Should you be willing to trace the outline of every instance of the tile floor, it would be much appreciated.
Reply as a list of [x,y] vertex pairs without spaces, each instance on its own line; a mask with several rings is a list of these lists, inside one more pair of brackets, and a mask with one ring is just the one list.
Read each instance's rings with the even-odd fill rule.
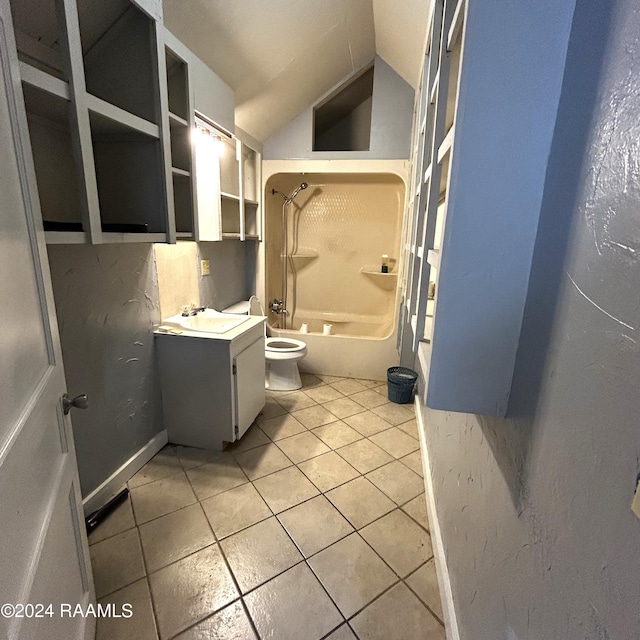
[[242,440],[221,453],[176,446],[167,446],[129,481],[130,497],[90,535],[91,555],[98,601],[133,604],[132,619],[99,619],[97,640],[203,640],[212,638],[224,640],[323,640],[441,640],[445,638],[426,509],[420,455],[413,407],[388,403],[385,383],[305,374],[303,390],[292,392],[269,392],[265,409]]

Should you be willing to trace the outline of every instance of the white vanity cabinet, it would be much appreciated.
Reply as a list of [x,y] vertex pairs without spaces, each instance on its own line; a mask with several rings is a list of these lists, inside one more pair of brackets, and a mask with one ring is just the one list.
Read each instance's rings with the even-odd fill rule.
[[171,443],[221,451],[224,442],[232,442],[242,437],[265,404],[265,345],[263,317],[251,317],[234,329],[219,334],[184,330],[181,334],[155,332],[165,426]]

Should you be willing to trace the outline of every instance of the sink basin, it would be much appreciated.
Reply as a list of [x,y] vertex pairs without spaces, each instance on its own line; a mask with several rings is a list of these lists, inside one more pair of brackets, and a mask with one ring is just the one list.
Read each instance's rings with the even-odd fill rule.
[[175,324],[187,330],[200,332],[222,334],[238,326],[249,319],[249,315],[236,315],[223,313],[210,309],[206,309],[193,316],[185,317],[181,315],[175,316],[164,321],[166,323]]

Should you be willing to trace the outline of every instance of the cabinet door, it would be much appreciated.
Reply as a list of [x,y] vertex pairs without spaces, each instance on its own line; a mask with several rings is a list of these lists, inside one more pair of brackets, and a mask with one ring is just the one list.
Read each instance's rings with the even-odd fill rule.
[[240,438],[245,433],[265,404],[265,338],[261,337],[232,359],[234,365],[235,403],[235,424],[237,428],[236,439]]

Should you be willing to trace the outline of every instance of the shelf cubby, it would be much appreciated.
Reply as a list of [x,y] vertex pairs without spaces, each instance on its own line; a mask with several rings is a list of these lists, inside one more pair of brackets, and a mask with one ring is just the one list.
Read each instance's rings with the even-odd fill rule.
[[[110,120],[103,115],[91,112],[90,116],[93,151],[97,182],[101,221],[102,225],[130,225],[139,233],[166,233],[165,202],[165,191],[162,176],[163,163],[161,145],[158,139],[135,130],[115,120]],[[126,233],[125,226],[113,232],[120,235]],[[123,236],[121,241],[129,241]]]
[[[92,95],[158,126],[160,120],[157,79],[157,65],[154,21],[134,5],[120,0],[106,3],[98,7],[90,6],[88,0],[79,0],[79,12],[80,32],[87,92]],[[110,25],[105,30],[103,25]]]
[[191,177],[182,175],[174,172],[173,177],[174,206],[176,229],[178,237],[186,237],[183,234],[193,235],[192,197]]
[[236,139],[227,137],[221,135],[220,172],[220,187],[222,193],[240,198],[240,169],[237,150],[237,143]]
[[188,65],[169,49],[165,49],[165,54],[170,131],[171,169],[173,189],[174,214],[177,234],[183,238],[194,237],[194,207],[193,170],[193,153],[191,139],[192,108],[190,104],[189,81]]
[[173,128],[170,133],[171,163],[172,167],[191,172],[191,143],[189,130],[184,128]]
[[221,211],[222,233],[223,237],[231,234],[240,236],[241,230],[240,224],[239,203],[238,199],[233,199],[222,197],[221,200]]
[[461,61],[461,54],[462,44],[461,40],[457,40],[454,45],[450,53],[448,92],[446,104],[445,129],[448,132],[454,125],[455,114],[457,107],[457,97],[458,83]]
[[56,0],[10,0],[11,10],[19,60],[30,65],[59,79],[67,80],[64,58],[61,51],[62,41],[61,35],[62,31],[59,27]]
[[170,116],[187,126],[190,118],[189,109],[189,95],[188,72],[186,63],[168,49],[165,50],[166,60],[168,98],[168,105]]
[[48,221],[63,230],[67,226],[67,231],[52,231],[48,233],[68,233],[71,228],[75,239],[81,238],[86,241],[81,224],[82,218],[76,164],[73,149],[70,120],[70,102],[57,95],[47,92],[27,83],[23,83],[23,91],[41,209],[46,230]]

